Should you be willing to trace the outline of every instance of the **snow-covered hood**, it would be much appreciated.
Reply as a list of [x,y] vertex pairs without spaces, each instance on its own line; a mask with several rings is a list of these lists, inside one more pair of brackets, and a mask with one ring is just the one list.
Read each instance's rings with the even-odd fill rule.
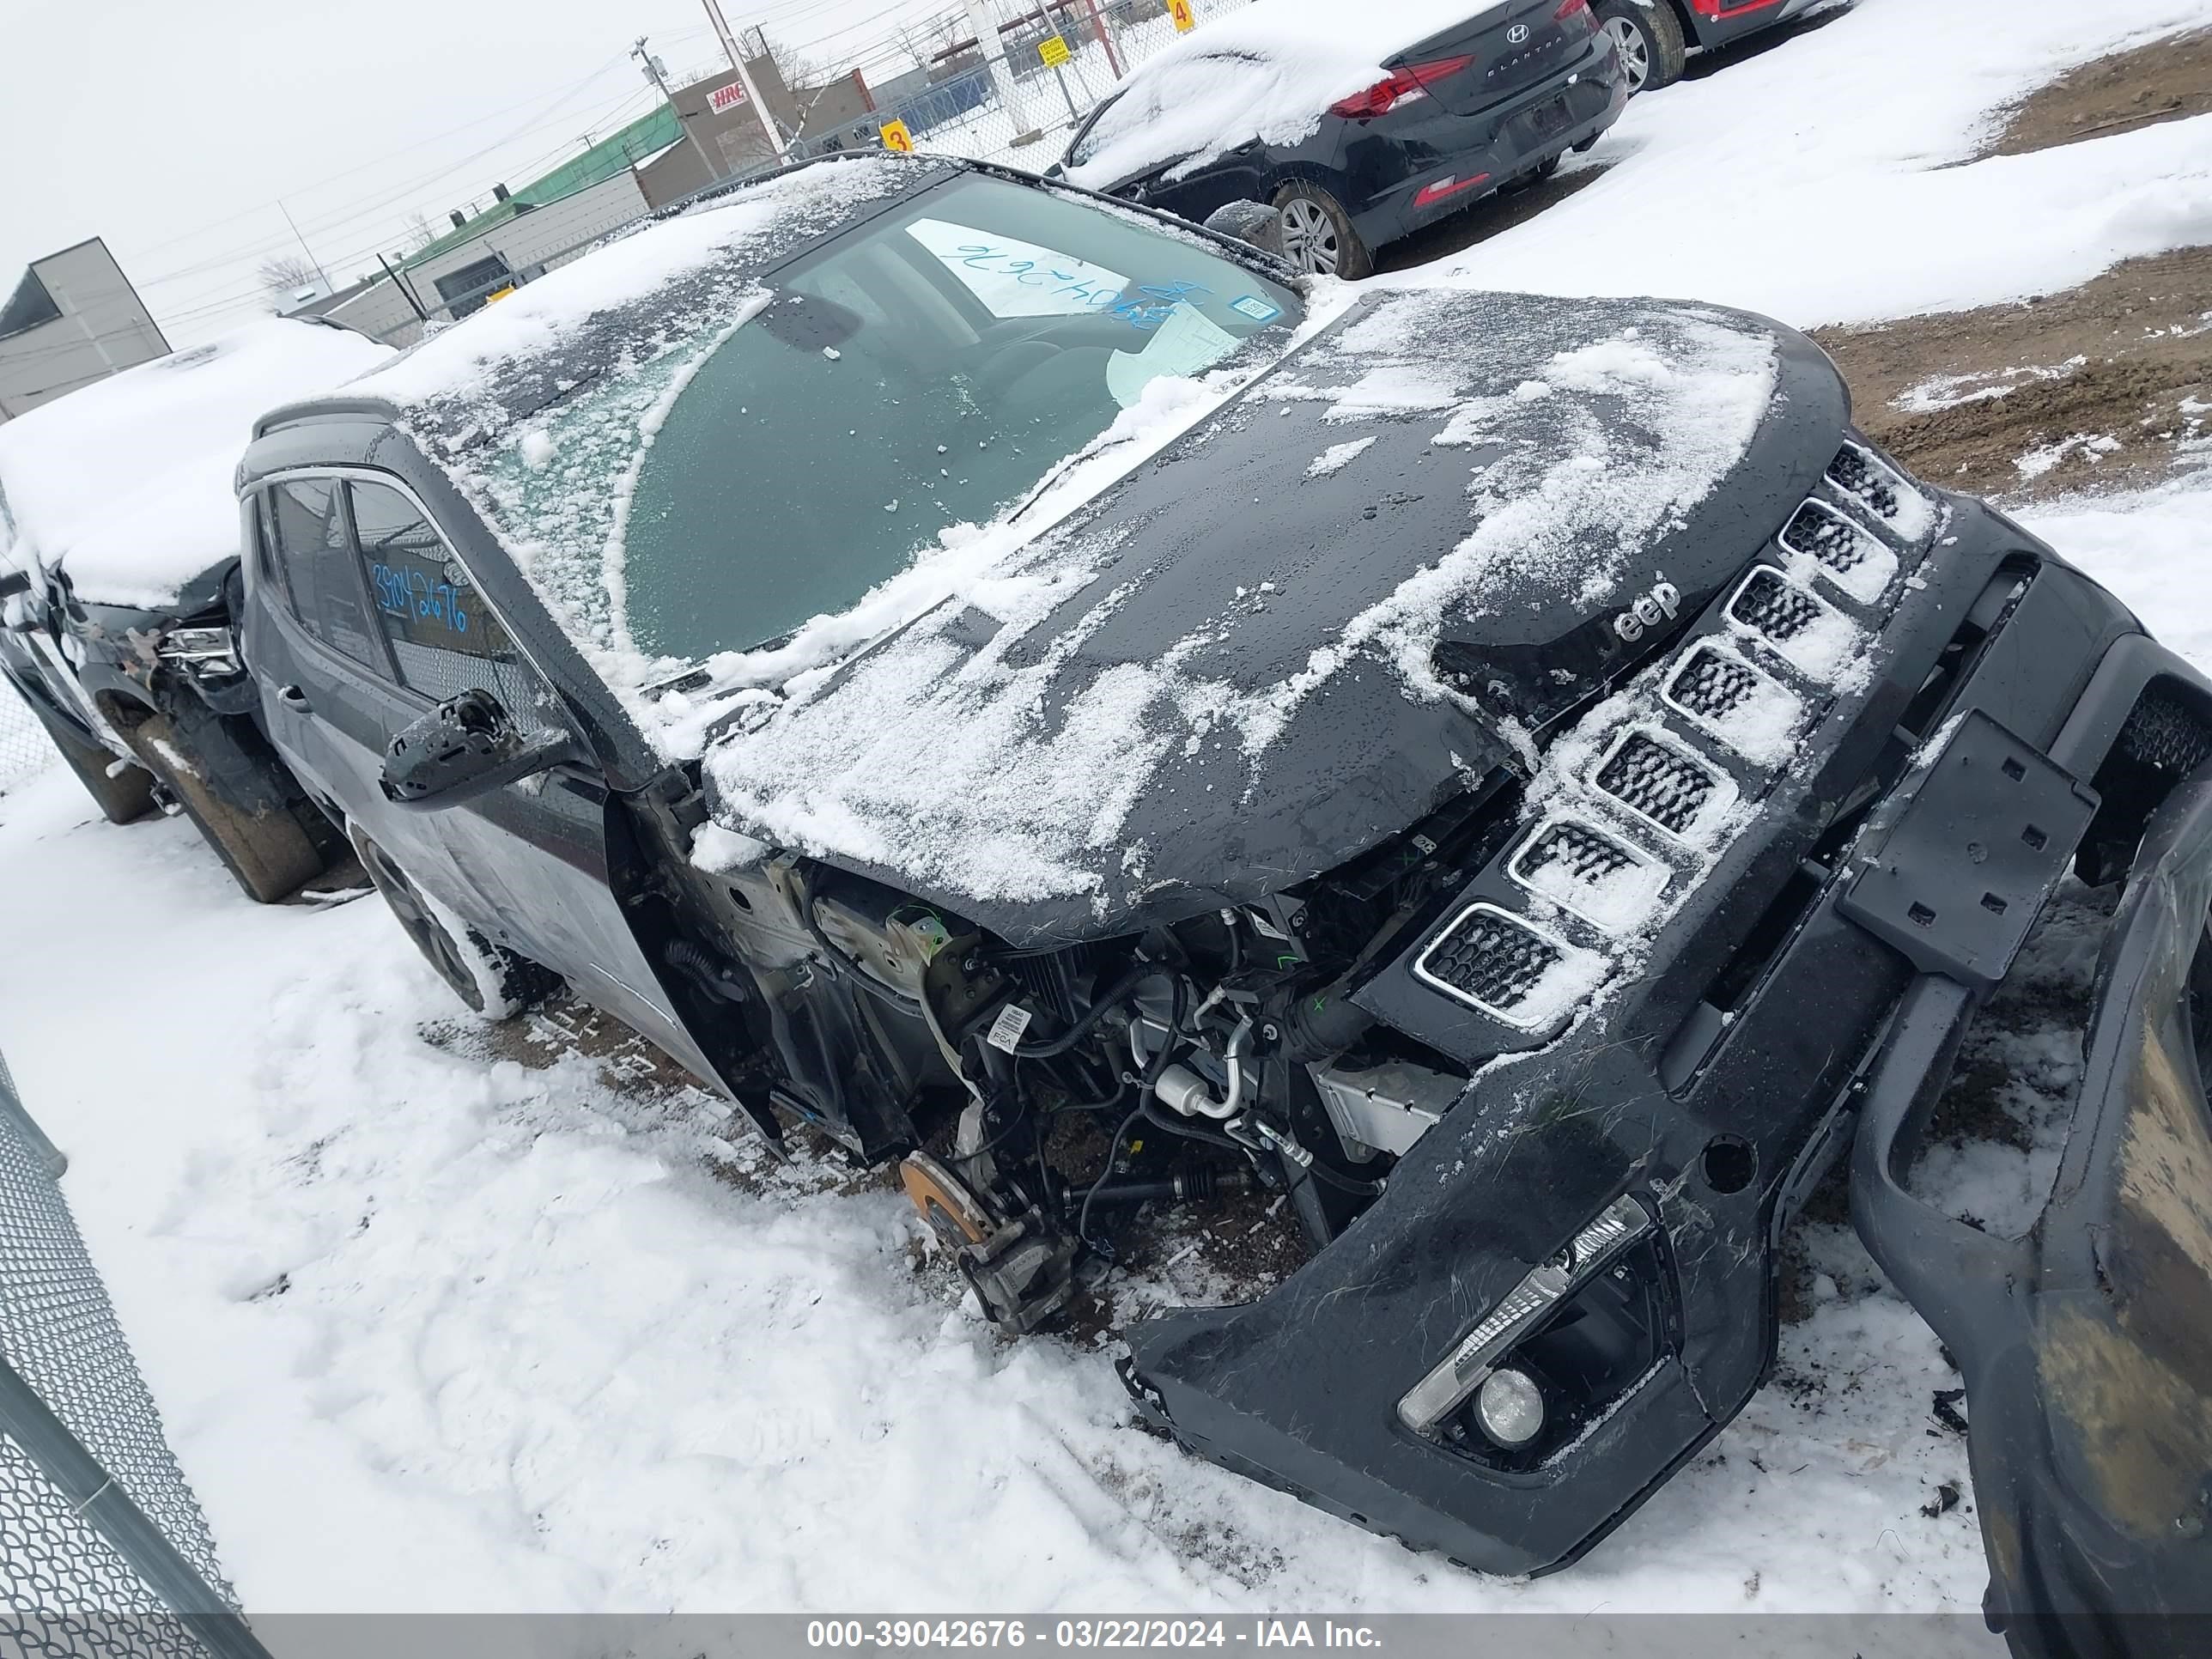
[[703,767],[714,816],[727,829],[895,883],[1024,943],[1112,934],[1279,890],[1334,866],[1413,823],[1466,777],[1532,754],[1547,724],[1633,664],[1612,617],[1663,581],[1687,611],[1745,564],[1818,478],[1849,416],[1843,383],[1814,346],[1749,315],[1645,301],[1575,301],[1480,293],[1428,291],[1369,299],[1028,550],[1008,604],[949,601],[708,747]]
[[317,324],[270,318],[211,342],[143,364],[76,392],[0,427],[0,477],[20,538],[17,562],[64,570],[77,597],[95,603],[160,609],[216,565],[237,555],[240,520],[233,477],[258,416],[279,404],[322,392],[394,356],[392,349],[353,331]]

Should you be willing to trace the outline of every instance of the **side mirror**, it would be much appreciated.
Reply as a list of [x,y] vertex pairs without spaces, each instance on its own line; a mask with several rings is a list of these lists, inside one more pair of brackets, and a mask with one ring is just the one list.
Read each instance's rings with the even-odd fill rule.
[[0,600],[28,592],[33,586],[28,573],[20,570],[0,571]]
[[471,690],[439,704],[393,738],[387,749],[380,778],[384,794],[393,805],[407,810],[436,810],[456,805],[546,770],[574,757],[567,734],[550,731],[526,738],[498,701],[487,690]]
[[1250,200],[1238,200],[1223,205],[1204,219],[1203,228],[1216,234],[1240,240],[1279,258],[1285,257],[1280,215],[1273,206]]

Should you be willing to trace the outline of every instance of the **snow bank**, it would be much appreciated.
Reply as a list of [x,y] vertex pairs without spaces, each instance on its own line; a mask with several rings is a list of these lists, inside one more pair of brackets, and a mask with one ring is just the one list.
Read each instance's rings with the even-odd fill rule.
[[1291,147],[1315,132],[1328,106],[1388,77],[1383,61],[1446,29],[1506,9],[1504,0],[1382,0],[1360,7],[1355,28],[1338,0],[1257,0],[1255,3],[1205,25],[1143,62],[1121,84],[1119,101],[1103,114],[1086,138],[1086,158],[1066,175],[1076,184],[1103,190],[1173,160],[1169,177],[1181,177],[1248,140]]
[[1567,295],[1678,295],[1757,310],[1802,327],[1976,307],[2070,288],[2124,258],[2212,240],[2212,115],[2103,136],[2032,154],[1971,161],[2007,105],[2070,66],[2207,21],[2203,0],[2108,0],[2087,14],[2077,0],[1863,0],[1856,7],[1770,51],[1632,103],[1597,148],[1571,169],[1604,169],[1594,181],[1522,225],[1435,264],[1389,280],[1422,284],[1467,283]]
[[393,357],[392,349],[350,331],[272,318],[92,385],[0,426],[0,481],[22,543],[15,562],[64,568],[80,599],[156,608],[173,599],[181,586],[238,551],[239,511],[233,489],[234,471],[258,416],[283,404],[323,392]]
[[[1054,1337],[1000,1341],[898,1196],[757,1165],[715,1105],[695,1091],[617,1093],[581,1059],[538,1072],[497,1060],[374,899],[334,910],[246,906],[185,821],[112,829],[58,771],[0,801],[0,889],[37,955],[0,953],[0,1037],[26,1100],[73,1161],[65,1185],[234,1583],[252,1612],[965,1611],[1227,1613],[1283,1607],[1414,1612],[1970,1612],[1986,1577],[1970,1510],[1923,1516],[1939,1483],[1966,1484],[1965,1441],[1929,1432],[1930,1391],[1957,1385],[1925,1326],[1875,1278],[1846,1229],[1818,1230],[1815,1310],[1783,1333],[1783,1379],[1574,1571],[1534,1582],[1486,1579],[1416,1554],[1134,1431],[1111,1358]],[[149,936],[191,939],[198,969],[112,1021],[113,944],[77,925],[84,891],[129,891]],[[1146,1306],[1217,1292],[1196,1276],[1116,1289]],[[323,1652],[330,1630],[264,1623],[276,1651]],[[236,1011],[254,1011],[242,1059]]]

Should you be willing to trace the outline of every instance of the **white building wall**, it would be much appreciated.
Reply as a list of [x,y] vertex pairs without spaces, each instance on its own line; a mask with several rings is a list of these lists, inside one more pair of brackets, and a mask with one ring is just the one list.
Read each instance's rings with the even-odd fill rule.
[[[497,252],[517,274],[542,264],[551,270],[581,254],[593,240],[638,219],[647,211],[645,197],[633,172],[629,171],[543,206],[522,213],[406,270],[402,276],[422,307],[435,317],[443,315],[437,281]],[[388,283],[382,283],[330,311],[330,316],[398,346],[412,344],[422,329],[405,298]]]

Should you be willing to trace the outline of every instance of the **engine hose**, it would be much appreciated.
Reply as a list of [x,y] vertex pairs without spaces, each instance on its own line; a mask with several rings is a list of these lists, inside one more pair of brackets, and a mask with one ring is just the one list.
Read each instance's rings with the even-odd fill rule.
[[1168,1032],[1158,1052],[1146,1061],[1141,1082],[1143,1089],[1149,1094],[1163,1074],[1180,1037],[1188,1003],[1187,988],[1182,975],[1170,971],[1170,1012]]
[[1379,1196],[1386,1188],[1382,1181],[1363,1181],[1345,1176],[1328,1168],[1316,1158],[1298,1167],[1301,1175],[1309,1175],[1319,1178],[1322,1183],[1348,1195],[1368,1197]]
[[1091,1212],[1101,1189],[1113,1172],[1117,1154],[1131,1127],[1146,1111],[1141,1097],[1139,1104],[1123,1119],[1115,1132],[1103,1168],[1087,1192],[1079,1214],[1076,1233],[1079,1242],[1109,1261],[1112,1260],[1112,1249],[1092,1242],[1088,1234],[1088,1223]]
[[1153,965],[1140,960],[1094,1000],[1090,1009],[1060,1036],[1033,1043],[1017,1043],[1011,1051],[1017,1058],[1031,1059],[1050,1058],[1066,1052],[1088,1035],[1107,1012],[1117,1005],[1140,981],[1158,970]]
[[1226,1135],[1200,1128],[1193,1121],[1170,1117],[1147,1096],[1138,1109],[1146,1122],[1164,1133],[1176,1134],[1234,1152],[1241,1158],[1249,1156],[1250,1150]]

